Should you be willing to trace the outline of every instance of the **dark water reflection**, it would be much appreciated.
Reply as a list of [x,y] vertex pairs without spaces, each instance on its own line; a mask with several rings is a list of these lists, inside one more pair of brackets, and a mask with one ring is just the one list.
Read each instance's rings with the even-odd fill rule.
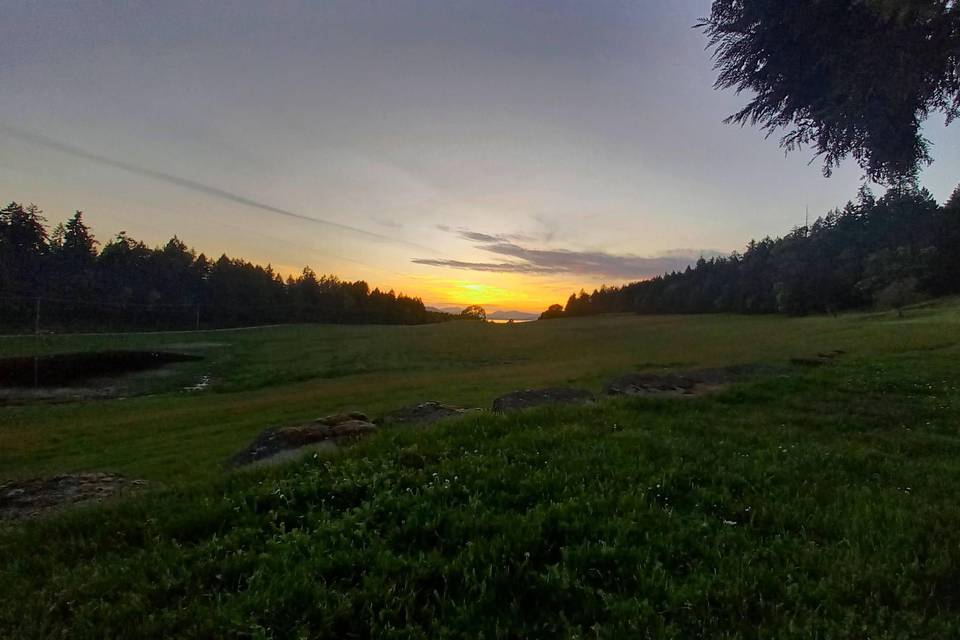
[[90,379],[136,372],[157,368],[171,363],[201,360],[199,356],[168,352],[116,350],[112,351],[88,352],[2,358],[0,362],[0,387],[56,387],[81,384]]

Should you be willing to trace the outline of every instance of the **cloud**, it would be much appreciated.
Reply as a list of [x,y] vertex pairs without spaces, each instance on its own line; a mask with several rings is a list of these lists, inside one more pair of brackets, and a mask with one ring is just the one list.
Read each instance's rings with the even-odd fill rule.
[[497,236],[466,230],[461,230],[458,235],[465,239],[483,243],[496,243],[506,241],[509,239],[504,236]]
[[527,264],[468,262],[449,259],[429,259],[415,258],[412,262],[424,265],[446,267],[468,270],[478,271],[512,273],[558,273],[562,270],[549,270],[531,265]]
[[0,123],[0,131],[11,137],[39,146],[44,147],[98,164],[110,167],[213,197],[270,213],[339,229],[380,241],[405,245],[421,250],[434,251],[427,247],[356,227],[302,214],[249,198],[245,196],[187,178],[100,155],[72,145],[58,141],[38,133],[28,131],[6,124]]
[[449,259],[435,259],[417,258],[412,262],[424,265],[487,272],[534,274],[569,274],[597,276],[619,280],[637,280],[650,278],[668,272],[682,270],[694,263],[701,257],[711,258],[722,254],[711,250],[673,249],[651,257],[626,254],[615,254],[599,251],[580,251],[564,249],[534,249],[508,240],[511,236],[501,234],[493,235],[462,229],[445,229],[475,243],[476,248],[514,260],[493,262],[474,262]]
[[369,216],[370,220],[379,225],[386,228],[398,230],[404,227],[403,223],[397,220],[391,218],[379,216]]
[[493,235],[474,231],[461,227],[457,228],[453,228],[447,225],[440,224],[435,227],[444,232],[455,234],[466,240],[483,243],[509,242],[518,241],[534,241],[541,238],[532,235],[519,233],[507,234],[499,234]]

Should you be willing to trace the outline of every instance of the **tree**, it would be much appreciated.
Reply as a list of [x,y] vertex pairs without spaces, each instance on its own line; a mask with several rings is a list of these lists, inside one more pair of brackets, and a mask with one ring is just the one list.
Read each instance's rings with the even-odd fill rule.
[[48,251],[48,236],[42,214],[39,208],[32,204],[25,207],[14,201],[0,211],[0,281],[5,291],[19,295],[34,296],[41,293],[46,258]]
[[82,212],[78,211],[65,223],[62,244],[60,248],[64,256],[81,265],[87,266],[92,264],[97,255],[96,242],[90,230],[83,221]]
[[718,75],[715,86],[756,94],[745,107],[728,118],[727,122],[758,125],[769,135],[785,130],[780,145],[789,151],[811,145],[823,159],[826,176],[847,156],[853,156],[873,181],[898,186],[915,178],[919,165],[930,163],[929,144],[920,134],[920,125],[933,112],[945,113],[948,123],[960,114],[960,4],[952,0],[812,0],[804,2],[777,0],[714,0],[710,15],[697,25],[706,32]]
[[97,254],[97,243],[89,229],[82,220],[82,212],[78,211],[64,224],[58,224],[50,236],[48,254],[48,267],[45,276],[47,293],[64,300],[56,303],[57,307],[48,310],[46,315],[55,319],[68,316],[73,318],[86,320],[95,313],[86,302],[95,292],[95,269]]
[[484,307],[477,305],[470,305],[461,311],[460,317],[466,319],[485,321],[486,319],[486,313]]
[[541,320],[547,319],[551,319],[560,318],[564,316],[564,307],[558,304],[553,304],[548,307],[540,316]]
[[724,312],[805,314],[810,313],[832,313],[874,305],[898,308],[922,298],[960,293],[960,187],[942,208],[925,189],[892,188],[879,198],[862,188],[856,200],[780,238],[749,242],[744,253],[698,260],[694,267],[618,287],[602,287],[588,296],[583,292],[571,295],[564,310],[557,304],[540,317],[574,316],[629,311],[647,314]]
[[898,317],[903,317],[903,308],[909,305],[921,301],[922,297],[918,290],[918,284],[916,278],[907,278],[893,281],[878,292],[875,296],[875,300],[878,307],[886,309],[892,309],[896,310]]

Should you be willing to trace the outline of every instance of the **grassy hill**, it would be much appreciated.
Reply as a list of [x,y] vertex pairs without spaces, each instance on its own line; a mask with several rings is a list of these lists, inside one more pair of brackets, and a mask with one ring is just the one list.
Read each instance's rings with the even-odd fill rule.
[[[287,327],[201,334],[59,337],[0,341],[4,353],[174,345],[207,356],[141,382],[148,395],[65,404],[0,408],[0,478],[83,470],[114,470],[161,485],[144,496],[12,527],[0,532],[0,637],[372,637],[943,638],[960,636],[960,366],[960,306],[954,300],[910,311],[903,320],[888,314],[794,319],[732,316],[608,317],[511,325],[456,323],[425,327]],[[622,372],[763,362],[774,364],[836,348],[847,354],[828,367],[795,367],[694,399],[622,398],[587,407],[547,408],[508,416],[478,415],[423,429],[387,429],[355,447],[267,470],[227,474],[221,463],[263,428],[349,408],[377,412],[428,398],[484,407],[499,393],[530,386],[571,383],[598,391],[605,380]],[[187,394],[178,388],[204,374],[214,380],[207,391]]]

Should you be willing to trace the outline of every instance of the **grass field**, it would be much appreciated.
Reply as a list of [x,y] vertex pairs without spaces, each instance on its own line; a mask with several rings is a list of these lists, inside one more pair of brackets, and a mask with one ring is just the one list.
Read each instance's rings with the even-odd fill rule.
[[[650,317],[618,316],[509,325],[458,323],[419,327],[285,327],[225,332],[0,340],[3,354],[172,345],[207,357],[142,382],[149,395],[66,404],[0,408],[0,479],[82,470],[114,470],[163,485],[143,496],[0,531],[0,637],[351,637],[960,638],[960,303],[947,301],[906,313],[794,319],[722,316]],[[486,407],[500,393],[526,387],[568,383],[598,391],[609,377],[631,371],[785,361],[836,348],[848,353],[834,364],[749,381],[709,396],[686,400],[644,398],[610,401],[591,407],[549,408],[508,416],[480,415],[424,429],[389,429],[348,450],[258,472],[225,473],[221,464],[263,428],[346,409],[378,412],[429,399]],[[214,380],[207,391],[186,394],[178,389],[203,374]]]

